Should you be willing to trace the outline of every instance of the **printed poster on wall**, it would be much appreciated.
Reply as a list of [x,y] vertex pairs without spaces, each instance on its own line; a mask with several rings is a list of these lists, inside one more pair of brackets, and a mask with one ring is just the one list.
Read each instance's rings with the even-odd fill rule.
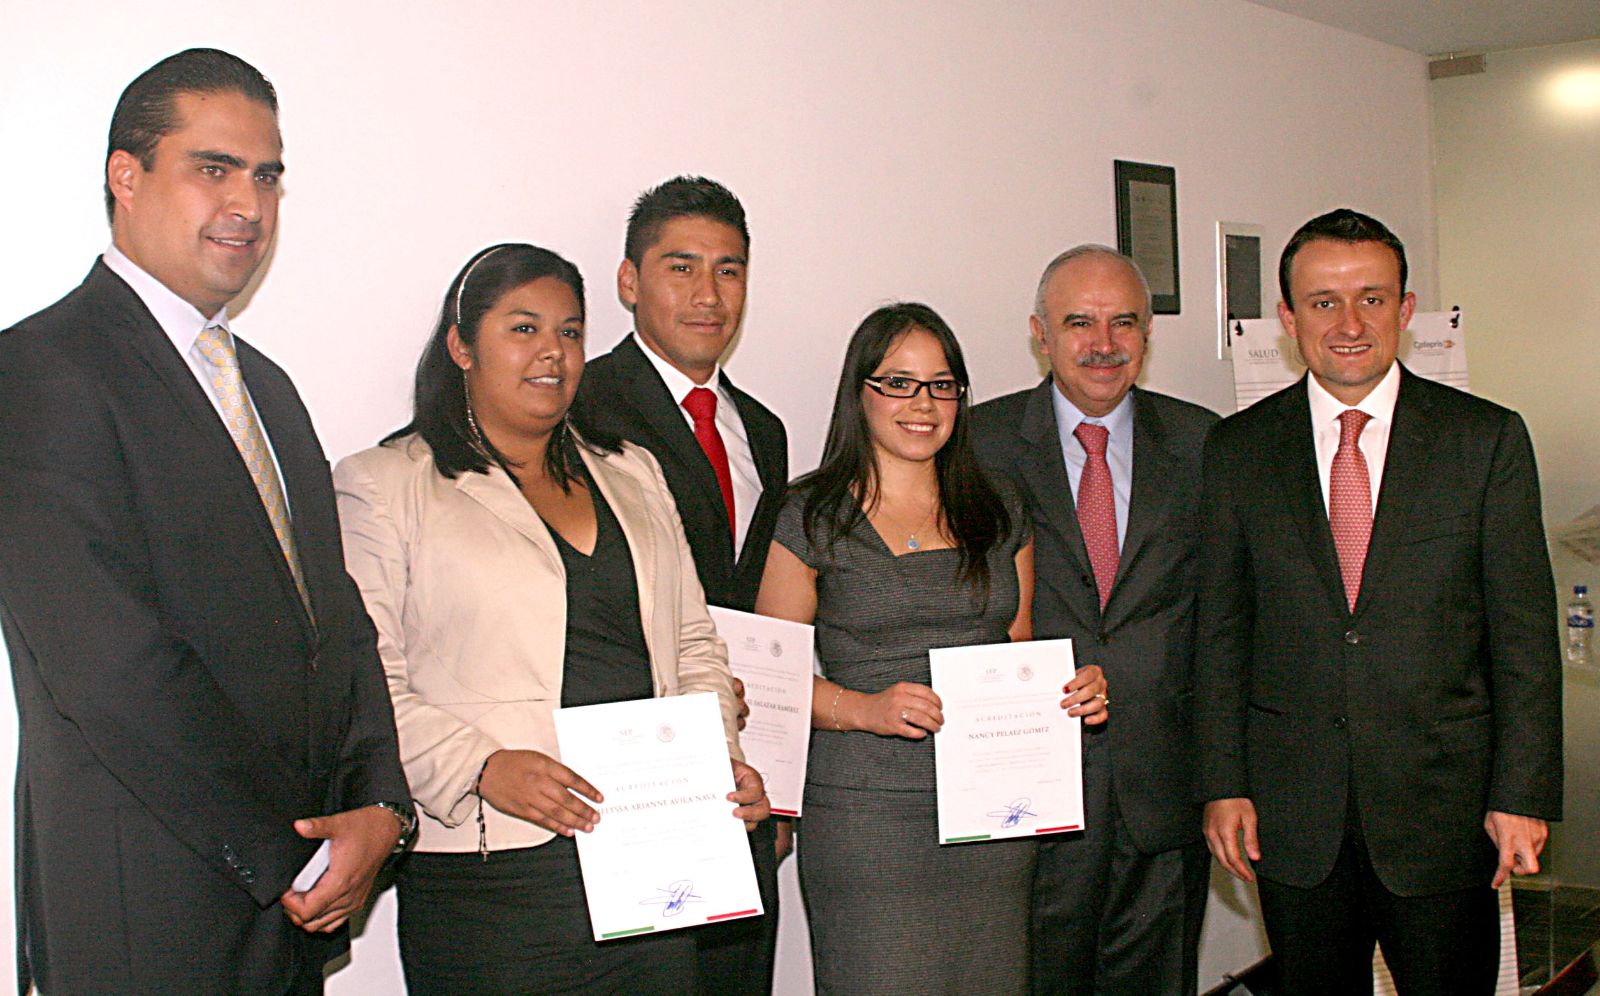
[[[1236,321],[1229,325],[1237,410],[1243,410],[1261,399],[1297,381],[1306,370],[1293,341],[1283,329],[1279,319],[1275,317]],[[1416,313],[1401,340],[1399,358],[1412,373],[1466,391],[1469,387],[1462,314],[1458,309],[1447,312]]]

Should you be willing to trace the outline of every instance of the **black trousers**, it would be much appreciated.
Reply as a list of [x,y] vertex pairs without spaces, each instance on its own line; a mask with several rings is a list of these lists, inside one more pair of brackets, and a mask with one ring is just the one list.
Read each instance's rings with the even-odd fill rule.
[[1299,888],[1260,878],[1258,884],[1265,925],[1284,996],[1347,996],[1371,993],[1374,944],[1380,945],[1400,996],[1493,996],[1499,959],[1498,894],[1488,886],[1416,897],[1398,896],[1385,888],[1372,866],[1355,812],[1348,817],[1340,854],[1329,877],[1314,888]]
[[1085,832],[1040,837],[1031,903],[1031,988],[1035,996],[1193,996],[1197,991],[1199,937],[1207,899],[1210,856],[1203,841],[1152,854],[1142,853],[1135,845],[1118,806],[1112,786],[1110,752],[1098,733],[1085,736],[1084,775]]

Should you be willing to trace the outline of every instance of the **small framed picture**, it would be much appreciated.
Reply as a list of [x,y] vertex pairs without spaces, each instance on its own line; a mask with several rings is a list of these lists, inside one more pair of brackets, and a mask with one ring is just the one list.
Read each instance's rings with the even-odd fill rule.
[[1216,239],[1217,269],[1218,359],[1229,359],[1235,324],[1241,321],[1263,317],[1262,227],[1254,224],[1218,221]]
[[1118,249],[1136,261],[1150,285],[1154,313],[1159,314],[1180,314],[1180,302],[1175,167],[1114,160]]

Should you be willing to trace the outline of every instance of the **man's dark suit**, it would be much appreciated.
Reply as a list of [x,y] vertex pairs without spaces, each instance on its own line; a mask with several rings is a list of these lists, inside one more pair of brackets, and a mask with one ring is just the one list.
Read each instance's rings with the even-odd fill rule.
[[[1192,987],[1207,868],[1200,836],[1200,812],[1194,801],[1190,714],[1198,533],[1197,513],[1202,442],[1218,416],[1204,408],[1154,392],[1133,389],[1133,481],[1116,582],[1103,612],[1079,525],[1052,402],[1053,383],[1048,377],[1035,388],[988,402],[974,409],[974,446],[986,469],[1012,480],[1028,502],[1034,531],[1036,583],[1033,610],[1034,638],[1072,638],[1077,663],[1102,667],[1114,707],[1106,726],[1085,736],[1085,815],[1090,834],[1109,833],[1108,820],[1119,819],[1142,855],[1188,848],[1187,910],[1104,910],[1107,918],[1184,918],[1185,964],[1174,965],[1162,991]],[[1075,889],[1053,880],[1050,864],[1079,864],[1088,851],[1075,836],[1046,843],[1035,898],[1036,921],[1050,929],[1035,931],[1035,967],[1056,968],[1056,980],[1076,977],[1094,985],[1096,947],[1130,956],[1125,944],[1095,944],[1102,910],[1115,899],[1104,893],[1104,875],[1071,878]],[[1073,938],[1059,925],[1069,920],[1083,926],[1086,935]],[[1100,979],[1095,991],[1106,991],[1108,980]]]
[[1561,669],[1555,630],[1556,609],[1532,448],[1521,418],[1503,408],[1403,371],[1358,601],[1348,610],[1319,479],[1305,379],[1226,420],[1210,435],[1205,452],[1200,634],[1195,683],[1201,799],[1250,798],[1258,815],[1262,878],[1298,888],[1314,887],[1331,872],[1345,836],[1347,811],[1356,814],[1377,879],[1397,896],[1418,896],[1489,885],[1497,857],[1483,826],[1486,810],[1559,819],[1562,793]]
[[[715,473],[673,396],[632,335],[606,355],[587,363],[575,405],[586,419],[650,451],[658,461],[678,507],[708,604],[752,612],[787,481],[787,443],[785,428],[776,415],[722,376],[722,385],[736,402],[763,490],[737,558],[726,510]],[[767,916],[700,929],[702,991],[766,993],[770,988],[770,973],[777,926],[777,890],[772,821],[768,820],[752,836],[752,850]]]
[[307,414],[286,374],[249,346],[239,342],[240,367],[281,466],[315,624],[308,617],[253,482],[224,425],[172,342],[125,283],[98,262],[77,291],[0,336],[0,602],[20,713],[21,741],[17,787],[19,974],[51,993],[279,992],[329,946],[293,927],[276,901],[318,845],[295,834],[294,819],[409,798],[371,624],[344,567],[328,469]]
[[734,399],[744,425],[763,490],[739,556],[735,556],[728,518],[715,473],[685,420],[684,413],[632,335],[608,353],[587,363],[576,405],[589,420],[650,451],[661,466],[680,513],[708,604],[752,612],[787,480],[787,442],[784,426],[777,416],[722,375],[722,385]]

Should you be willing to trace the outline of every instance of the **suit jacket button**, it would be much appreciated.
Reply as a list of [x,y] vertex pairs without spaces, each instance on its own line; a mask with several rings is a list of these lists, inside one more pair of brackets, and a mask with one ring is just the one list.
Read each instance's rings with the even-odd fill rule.
[[1361,635],[1355,630],[1346,631],[1343,637],[1345,643],[1352,646],[1357,645],[1361,642]]
[[1334,718],[1332,725],[1337,729],[1341,730],[1345,729],[1347,725],[1347,721],[1346,717],[1341,716]]
[[1103,631],[1097,635],[1098,644],[1103,646],[1109,643],[1109,635]]

